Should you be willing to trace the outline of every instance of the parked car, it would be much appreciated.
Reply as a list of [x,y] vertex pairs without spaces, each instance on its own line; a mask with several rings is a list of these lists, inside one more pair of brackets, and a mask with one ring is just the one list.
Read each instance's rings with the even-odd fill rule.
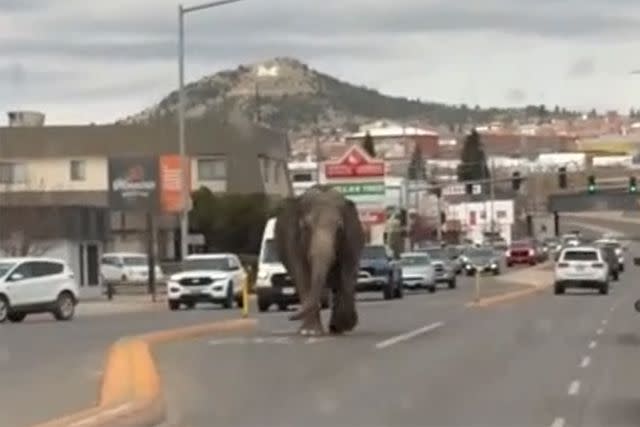
[[444,283],[451,289],[453,289],[457,287],[455,268],[447,252],[444,248],[429,248],[423,250],[431,259],[434,268],[436,285]]
[[556,294],[563,294],[567,288],[579,288],[596,289],[602,294],[607,294],[609,291],[609,279],[610,275],[609,268],[604,258],[602,251],[595,247],[589,246],[577,246],[563,249],[555,266],[554,273],[555,278],[554,283],[554,290]]
[[27,258],[0,258],[0,323],[7,321],[14,322],[22,322],[28,314],[49,312],[58,320],[64,321],[72,319],[74,315],[79,296],[79,290],[73,273],[65,261],[51,258],[31,257]]
[[[102,255],[101,260],[100,272],[103,283],[144,285],[148,283],[148,275],[149,271],[148,262],[148,258],[146,254],[138,253],[117,252],[113,253],[106,253]],[[160,266],[156,264],[155,269],[155,279],[160,282],[164,279],[162,270]]]
[[395,258],[391,249],[384,245],[368,245],[363,248],[360,261],[360,270],[358,276],[356,290],[358,292],[382,292],[384,299],[403,298],[402,273],[399,262]]
[[517,264],[523,264],[534,265],[538,262],[538,258],[536,248],[534,244],[531,240],[519,240],[511,243],[506,253],[506,262],[507,268]]
[[420,288],[427,289],[432,293],[436,291],[435,271],[430,256],[423,252],[408,252],[402,254],[400,261],[402,273],[402,281],[404,286],[411,289],[415,289]]
[[543,240],[543,249],[546,253],[549,259],[555,259],[555,255],[563,248],[561,242],[558,238],[552,237],[548,237]]
[[197,303],[207,303],[220,304],[226,309],[232,308],[235,301],[238,306],[242,307],[242,289],[247,278],[247,274],[237,256],[233,254],[223,254],[196,254],[187,256],[181,266],[180,272],[172,275],[167,282],[167,293],[168,305],[171,310],[178,310],[181,306],[185,306],[189,309],[193,309]]
[[470,276],[475,274],[479,267],[482,272],[489,272],[495,275],[500,274],[500,260],[496,251],[491,247],[470,248],[466,253],[467,261],[465,268],[466,274]]

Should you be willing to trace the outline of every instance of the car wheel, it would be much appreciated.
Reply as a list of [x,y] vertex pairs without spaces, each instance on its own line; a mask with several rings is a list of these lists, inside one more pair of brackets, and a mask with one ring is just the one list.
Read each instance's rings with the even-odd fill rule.
[[564,294],[565,292],[565,291],[564,287],[561,286],[556,284],[554,287],[554,293],[557,295]]
[[196,305],[196,303],[194,302],[189,302],[185,303],[186,308],[190,310],[194,309]]
[[618,272],[614,272],[612,275],[613,282],[614,281],[618,281],[619,279],[619,274]]
[[227,294],[224,301],[222,305],[225,309],[229,309],[233,308],[234,297],[233,288],[233,282],[230,281],[227,286]]
[[171,311],[175,311],[180,309],[180,301],[170,300],[168,302],[168,306]]
[[244,305],[243,297],[242,295],[235,298],[235,300],[236,306],[241,309],[242,309]]
[[393,289],[391,284],[388,284],[384,287],[383,292],[383,297],[385,300],[389,300],[393,298]]
[[70,292],[61,292],[57,299],[55,309],[53,314],[56,320],[65,321],[72,319],[74,315],[75,311],[75,302],[73,297]]
[[434,285],[430,285],[428,289],[429,293],[435,293],[436,291],[436,286]]
[[26,317],[26,313],[20,312],[15,312],[8,314],[7,318],[10,322],[14,323],[18,323],[23,321]]
[[279,303],[278,306],[279,311],[287,311],[288,309],[288,304],[284,303]]
[[325,310],[329,308],[330,306],[329,297],[328,295],[324,297],[323,297],[321,301],[321,309]]
[[507,267],[509,267],[509,268],[513,266],[513,263],[509,263],[511,262],[507,263]]
[[0,323],[2,323],[6,321],[8,317],[9,309],[9,305],[8,301],[5,297],[0,295]]
[[496,276],[498,276],[500,274],[500,270],[498,269],[497,269],[493,271],[493,275]]
[[610,284],[606,283],[599,289],[599,293],[602,295],[607,295],[609,292],[609,285]]
[[259,312],[267,312],[271,306],[271,302],[267,299],[261,298],[258,295],[257,304]]
[[448,283],[449,290],[450,289],[455,289],[457,286],[456,278],[454,276]]
[[397,284],[397,286],[394,293],[394,297],[398,299],[402,299],[404,295],[404,290],[402,284]]

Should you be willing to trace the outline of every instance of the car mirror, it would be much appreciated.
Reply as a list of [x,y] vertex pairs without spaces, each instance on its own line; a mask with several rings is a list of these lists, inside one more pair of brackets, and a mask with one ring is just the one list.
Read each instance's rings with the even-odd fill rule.
[[12,281],[19,281],[23,279],[24,279],[24,275],[20,273],[16,272],[11,275],[9,279]]

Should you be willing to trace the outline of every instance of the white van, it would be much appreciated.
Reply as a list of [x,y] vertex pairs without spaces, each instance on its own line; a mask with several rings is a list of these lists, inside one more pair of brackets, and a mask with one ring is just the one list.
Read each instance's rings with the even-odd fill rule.
[[[261,312],[269,311],[270,306],[276,304],[281,311],[286,311],[290,305],[299,303],[299,298],[296,289],[287,272],[285,267],[279,259],[275,245],[274,235],[275,233],[276,217],[269,219],[265,226],[262,239],[258,262],[258,268],[256,282],[256,289],[258,308]],[[328,291],[323,298],[322,304],[323,308],[328,308]]]

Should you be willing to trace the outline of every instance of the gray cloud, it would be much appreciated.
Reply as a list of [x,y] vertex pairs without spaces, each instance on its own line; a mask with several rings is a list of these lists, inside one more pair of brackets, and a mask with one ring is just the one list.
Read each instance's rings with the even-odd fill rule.
[[526,93],[521,89],[513,88],[508,90],[505,96],[506,101],[510,104],[520,104],[526,100]]
[[594,74],[595,70],[595,59],[588,57],[583,57],[585,58],[580,58],[571,63],[568,70],[567,75],[570,78],[581,78],[588,77]]
[[[252,2],[241,3],[187,17],[187,35],[225,37],[231,34],[242,35],[247,39],[266,34],[274,35],[303,34],[334,38],[347,35],[393,34],[426,34],[447,31],[463,32],[496,31],[518,35],[534,35],[544,37],[598,37],[626,32],[640,34],[639,21],[632,13],[614,13],[616,9],[603,2],[600,7],[592,7],[597,2],[585,0],[579,5],[573,0],[560,2],[545,0],[533,8],[524,6],[521,1],[493,0],[474,2],[463,0],[436,1],[422,0],[399,0],[395,2],[378,2],[359,0],[331,0],[309,2],[302,8],[299,0],[270,0],[268,4]],[[97,15],[79,19],[75,15],[55,20],[44,26],[43,30],[58,31],[62,34],[79,33],[130,35],[134,37],[176,37],[176,9],[159,7],[155,11],[133,13],[118,18]],[[607,7],[608,14],[603,13],[602,7]]]

